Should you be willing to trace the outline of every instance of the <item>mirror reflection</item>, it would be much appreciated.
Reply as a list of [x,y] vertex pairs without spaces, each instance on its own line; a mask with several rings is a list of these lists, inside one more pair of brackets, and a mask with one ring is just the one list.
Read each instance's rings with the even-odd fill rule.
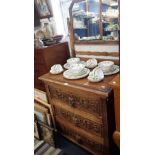
[[76,3],[75,3],[72,10],[73,22],[73,27],[74,35],[76,40],[93,40],[100,39],[99,26],[99,0],[87,0],[82,2]]

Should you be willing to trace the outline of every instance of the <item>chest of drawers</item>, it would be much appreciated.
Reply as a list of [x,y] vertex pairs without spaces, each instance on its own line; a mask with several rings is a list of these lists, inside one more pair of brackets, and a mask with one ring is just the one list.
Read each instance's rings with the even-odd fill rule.
[[107,155],[112,154],[113,148],[112,134],[115,130],[114,102],[114,98],[113,91],[111,87],[109,87],[108,82],[114,77],[112,76],[106,77],[103,82],[97,83],[89,83],[86,78],[78,80],[68,80],[64,79],[62,74],[58,75],[52,75],[48,73],[38,78],[44,82],[48,98],[53,110],[57,128],[63,136],[85,149],[91,153],[95,155]]

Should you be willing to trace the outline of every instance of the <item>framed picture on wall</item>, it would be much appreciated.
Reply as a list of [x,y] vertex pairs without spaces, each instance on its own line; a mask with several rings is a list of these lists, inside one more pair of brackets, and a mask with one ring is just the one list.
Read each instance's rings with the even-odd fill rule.
[[34,0],[36,9],[40,17],[40,19],[43,18],[49,18],[53,16],[51,5],[51,4],[49,0]]

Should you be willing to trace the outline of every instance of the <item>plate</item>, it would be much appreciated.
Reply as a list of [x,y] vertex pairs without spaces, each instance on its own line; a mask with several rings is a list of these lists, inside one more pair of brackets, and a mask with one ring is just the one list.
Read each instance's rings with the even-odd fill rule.
[[[70,69],[70,68],[72,64],[67,63],[65,64],[64,65],[65,70],[66,69]],[[80,61],[76,64],[84,64],[86,67],[86,62],[84,61]]]
[[105,76],[106,75],[111,75],[115,74],[119,72],[119,66],[117,65],[113,65],[113,70],[107,71],[109,72],[104,72],[104,71],[100,66],[99,69],[100,67],[103,71]]
[[90,70],[86,68],[84,68],[85,72],[84,70],[84,74],[75,76],[75,75],[72,74],[71,70],[66,70],[63,74],[64,78],[69,79],[80,79],[85,77],[89,74]]

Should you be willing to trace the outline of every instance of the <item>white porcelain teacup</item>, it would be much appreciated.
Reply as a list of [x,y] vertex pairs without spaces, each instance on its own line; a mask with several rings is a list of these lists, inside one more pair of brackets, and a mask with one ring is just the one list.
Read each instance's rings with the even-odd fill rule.
[[112,70],[113,70],[113,68],[114,62],[112,61],[103,61],[99,63],[98,66],[101,67],[104,72],[108,72]]
[[76,64],[72,65],[72,67],[70,69],[70,70],[72,73],[72,74],[76,76],[76,75],[80,75],[83,74],[83,73],[85,66],[84,64]]
[[67,60],[67,63],[71,64],[78,63],[80,60],[80,58],[73,57],[75,58],[71,58]]

